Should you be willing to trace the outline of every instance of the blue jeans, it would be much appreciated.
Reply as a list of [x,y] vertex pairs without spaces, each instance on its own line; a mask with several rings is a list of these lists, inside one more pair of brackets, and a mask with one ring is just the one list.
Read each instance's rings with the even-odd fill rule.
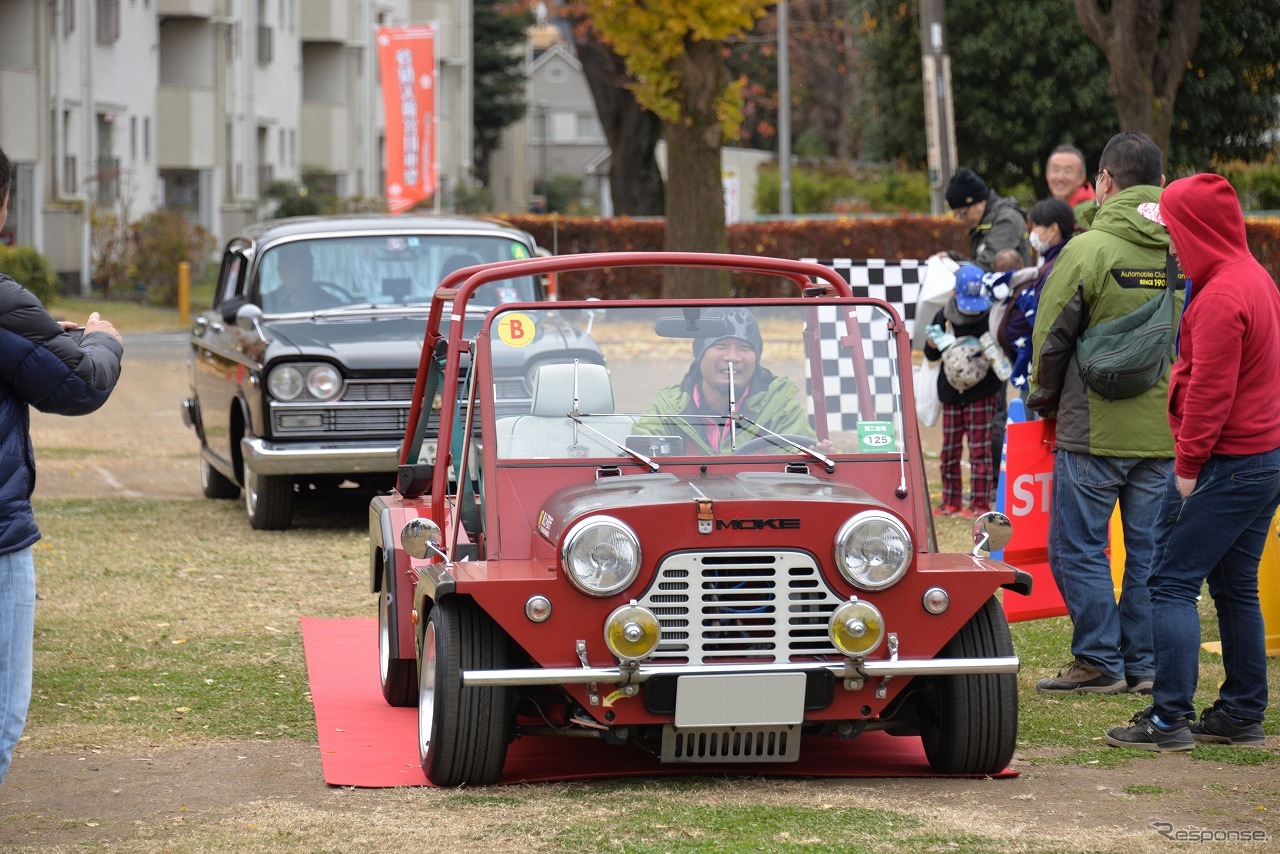
[[20,551],[0,556],[0,784],[4,780],[10,764],[13,750],[23,731],[32,691],[33,643],[35,608],[35,574],[32,548],[28,547]]
[[[1171,459],[1102,457],[1059,449],[1055,453],[1048,550],[1051,571],[1073,622],[1072,653],[1078,659],[1094,667],[1113,680],[1150,678],[1155,673],[1148,580],[1154,551],[1154,529],[1160,498],[1173,469]],[[1122,519],[1126,562],[1120,600],[1117,604],[1107,553],[1109,522],[1118,500]]]
[[1246,720],[1263,721],[1268,701],[1265,628],[1258,597],[1258,566],[1280,498],[1280,453],[1279,449],[1263,454],[1230,457],[1214,455],[1203,465],[1193,493],[1184,500],[1171,480],[1161,503],[1156,565],[1148,581],[1152,604],[1156,667],[1153,699],[1157,715],[1166,721],[1191,715],[1199,672],[1200,623],[1196,600],[1206,579],[1217,610],[1226,679],[1218,691],[1226,712]]

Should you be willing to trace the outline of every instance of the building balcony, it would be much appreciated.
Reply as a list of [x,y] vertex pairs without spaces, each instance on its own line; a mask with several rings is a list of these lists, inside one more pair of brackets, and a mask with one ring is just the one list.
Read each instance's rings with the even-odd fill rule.
[[159,86],[157,94],[157,125],[161,130],[156,134],[158,166],[163,169],[209,169],[217,165],[217,140],[221,138],[222,131],[218,124],[215,93],[212,89],[172,86]]
[[346,172],[351,166],[350,141],[352,130],[351,110],[345,106],[313,102],[303,104],[301,111],[300,150],[301,162],[306,165],[319,167],[326,172]]
[[353,39],[352,4],[346,0],[308,0],[305,14],[300,16],[300,39],[304,42],[346,42]]
[[157,14],[161,16],[211,18],[216,10],[218,0],[157,0],[156,5]]

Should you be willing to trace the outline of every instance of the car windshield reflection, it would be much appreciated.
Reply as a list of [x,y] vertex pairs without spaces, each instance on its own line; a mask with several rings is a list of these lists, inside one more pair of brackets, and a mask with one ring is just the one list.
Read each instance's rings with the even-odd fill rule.
[[[450,273],[468,266],[529,257],[525,245],[504,237],[404,235],[361,235],[292,241],[269,248],[263,256],[255,298],[266,314],[324,313],[378,309],[426,309],[439,282]],[[488,307],[537,299],[533,279],[524,277],[487,284],[476,293],[475,304]]]

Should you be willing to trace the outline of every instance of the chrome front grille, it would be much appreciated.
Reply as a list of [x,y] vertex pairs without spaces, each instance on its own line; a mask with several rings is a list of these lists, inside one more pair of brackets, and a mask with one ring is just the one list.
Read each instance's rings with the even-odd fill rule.
[[813,557],[803,552],[742,551],[679,552],[666,558],[658,568],[653,584],[638,601],[657,615],[663,634],[652,661],[695,664],[739,661],[790,662],[841,656],[830,642],[827,631],[828,618],[843,601],[829,590]]
[[[307,437],[331,439],[384,438],[402,438],[407,427],[414,384],[412,379],[389,380],[350,380],[346,382],[341,397],[332,403],[271,402],[272,432],[275,437],[300,438]],[[504,378],[495,383],[496,417],[530,412],[530,400],[522,378]],[[428,411],[427,433],[433,436],[438,432],[439,409]],[[459,383],[459,406],[465,401],[465,385]]]

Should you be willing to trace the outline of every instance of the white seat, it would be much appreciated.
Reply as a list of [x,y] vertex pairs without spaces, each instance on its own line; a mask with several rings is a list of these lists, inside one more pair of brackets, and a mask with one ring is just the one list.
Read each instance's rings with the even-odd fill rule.
[[[619,456],[619,449],[584,427],[577,426],[575,439],[575,423],[566,415],[573,409],[575,365],[568,363],[542,365],[535,374],[532,395],[531,414],[500,419],[497,423],[499,454],[501,458],[562,458]],[[631,416],[614,414],[614,400],[609,374],[603,365],[580,362],[576,367],[578,410],[587,426],[623,444],[634,428]]]

